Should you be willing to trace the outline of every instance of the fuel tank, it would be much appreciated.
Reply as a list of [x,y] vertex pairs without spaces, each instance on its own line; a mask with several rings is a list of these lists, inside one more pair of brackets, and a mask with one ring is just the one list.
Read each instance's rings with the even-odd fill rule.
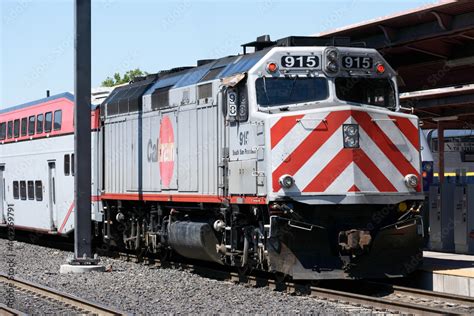
[[219,243],[215,234],[211,226],[207,223],[181,221],[177,221],[172,223],[171,222],[169,229],[168,242],[172,249],[182,256],[193,259],[216,262],[223,264],[216,250],[216,245]]

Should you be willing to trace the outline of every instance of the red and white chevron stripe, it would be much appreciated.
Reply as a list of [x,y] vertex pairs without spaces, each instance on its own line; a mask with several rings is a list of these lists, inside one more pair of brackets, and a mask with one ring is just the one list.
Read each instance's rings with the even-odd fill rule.
[[[406,187],[404,177],[409,174],[420,175],[419,135],[416,118],[394,113],[389,115],[381,111],[361,110],[345,110],[280,117],[272,124],[270,132],[272,163],[272,182],[273,192],[283,193],[318,194],[345,194],[349,192],[412,192],[421,190],[420,186],[414,189]],[[360,148],[354,149],[344,148],[342,124],[359,124]],[[290,174],[295,180],[295,187],[283,191],[279,183],[280,176]]]

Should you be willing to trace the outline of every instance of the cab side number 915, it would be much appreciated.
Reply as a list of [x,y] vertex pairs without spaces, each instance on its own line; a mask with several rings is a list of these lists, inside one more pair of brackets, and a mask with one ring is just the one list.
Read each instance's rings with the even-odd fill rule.
[[281,66],[284,68],[315,68],[319,66],[319,60],[318,56],[310,55],[304,56],[300,56],[286,55],[288,56],[283,56],[281,59]]

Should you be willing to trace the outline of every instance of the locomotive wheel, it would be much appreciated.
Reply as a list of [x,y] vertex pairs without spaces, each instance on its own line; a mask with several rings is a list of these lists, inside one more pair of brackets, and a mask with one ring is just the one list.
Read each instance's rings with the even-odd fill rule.
[[242,267],[238,267],[237,270],[240,277],[246,277],[250,274],[252,270],[250,266],[248,265],[246,265]]

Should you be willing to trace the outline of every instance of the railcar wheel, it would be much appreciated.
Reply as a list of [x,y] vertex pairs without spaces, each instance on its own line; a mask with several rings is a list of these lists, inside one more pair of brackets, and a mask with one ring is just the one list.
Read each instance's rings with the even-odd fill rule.
[[250,274],[252,270],[250,266],[248,265],[246,265],[242,267],[238,267],[237,270],[240,278],[241,277],[246,277]]

